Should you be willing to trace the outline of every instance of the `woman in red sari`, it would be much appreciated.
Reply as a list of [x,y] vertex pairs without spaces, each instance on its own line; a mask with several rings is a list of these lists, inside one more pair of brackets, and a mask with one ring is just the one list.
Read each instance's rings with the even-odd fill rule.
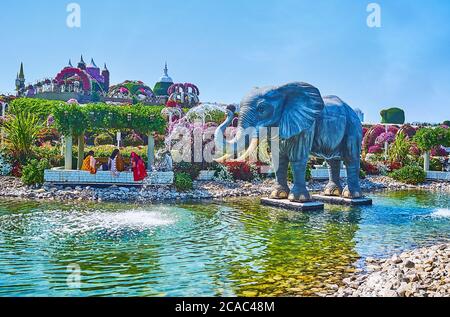
[[139,155],[138,155],[134,152],[132,152],[131,155],[132,171],[133,169],[134,179],[136,181],[141,181],[145,179],[148,175],[146,169],[145,163]]

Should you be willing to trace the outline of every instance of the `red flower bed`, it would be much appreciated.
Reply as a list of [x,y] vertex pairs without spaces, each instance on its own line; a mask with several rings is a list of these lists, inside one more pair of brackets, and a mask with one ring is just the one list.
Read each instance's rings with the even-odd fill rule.
[[363,170],[365,171],[367,175],[378,175],[379,173],[379,172],[378,168],[374,165],[368,162],[363,162],[362,165]]
[[233,162],[226,162],[225,165],[227,169],[232,175],[234,179],[235,180],[252,181],[254,178],[254,171],[255,173],[254,167],[256,167],[256,172],[260,174],[260,167],[265,164],[258,162],[253,164],[253,166],[248,163],[250,162],[245,161],[241,161],[237,162],[231,161]]
[[253,179],[253,175],[251,171],[250,165],[246,162],[226,162],[225,165],[230,173],[231,173],[234,179],[237,180],[251,181]]

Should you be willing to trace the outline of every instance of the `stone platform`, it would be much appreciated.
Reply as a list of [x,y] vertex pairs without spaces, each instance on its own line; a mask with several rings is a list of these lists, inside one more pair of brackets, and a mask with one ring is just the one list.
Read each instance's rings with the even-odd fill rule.
[[55,168],[50,170],[45,170],[44,177],[45,182],[57,185],[88,185],[92,186],[99,185],[136,186],[151,185],[161,186],[162,185],[172,185],[174,181],[174,172],[154,172],[148,171],[148,178],[143,181],[134,182],[133,172],[120,172],[117,176],[113,176],[111,172],[107,171],[99,171],[95,174],[90,174],[89,172],[76,170],[66,170],[59,168]]
[[324,210],[324,204],[321,202],[314,201],[305,203],[301,203],[291,202],[288,200],[278,200],[266,198],[262,198],[261,200],[261,204],[267,206],[275,207],[280,208],[297,211],[317,211]]
[[362,198],[354,199],[350,199],[339,197],[331,196],[317,195],[313,195],[312,198],[318,201],[329,204],[336,205],[357,206],[369,206],[373,204],[372,199],[364,197]]

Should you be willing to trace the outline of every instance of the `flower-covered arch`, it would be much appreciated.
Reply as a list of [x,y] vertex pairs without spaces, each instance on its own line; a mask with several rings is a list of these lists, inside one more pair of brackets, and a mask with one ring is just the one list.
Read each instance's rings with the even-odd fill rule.
[[189,83],[177,83],[170,86],[168,90],[169,97],[169,101],[175,102],[179,104],[184,107],[188,107],[191,108],[196,106],[200,103],[199,98],[200,92],[197,86],[193,84]]
[[108,93],[108,97],[113,98],[131,98],[135,97],[142,100],[147,98],[151,98],[155,96],[151,88],[143,83],[142,81],[126,81],[122,83],[111,87]]
[[82,85],[84,91],[87,92],[91,90],[91,82],[87,74],[81,70],[76,68],[65,68],[56,76],[55,80],[58,85],[63,85],[66,79],[76,76],[80,78]]

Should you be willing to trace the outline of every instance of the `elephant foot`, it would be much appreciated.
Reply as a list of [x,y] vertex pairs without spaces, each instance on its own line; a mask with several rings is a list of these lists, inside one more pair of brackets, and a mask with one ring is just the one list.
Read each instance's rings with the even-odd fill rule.
[[329,183],[328,183],[324,190],[322,194],[326,196],[341,196],[343,192],[342,188],[341,186],[334,183],[335,182],[331,182]]
[[342,196],[344,198],[351,199],[355,199],[363,197],[362,192],[360,191],[351,192],[348,186],[346,186],[343,191]]
[[302,190],[296,190],[295,187],[294,188],[289,196],[289,201],[294,202],[302,203],[309,202],[312,200],[310,195],[308,191],[306,189]]
[[289,195],[289,191],[290,192],[288,188],[286,188],[279,186],[274,189],[269,198],[272,199],[279,199],[277,200],[287,199]]

